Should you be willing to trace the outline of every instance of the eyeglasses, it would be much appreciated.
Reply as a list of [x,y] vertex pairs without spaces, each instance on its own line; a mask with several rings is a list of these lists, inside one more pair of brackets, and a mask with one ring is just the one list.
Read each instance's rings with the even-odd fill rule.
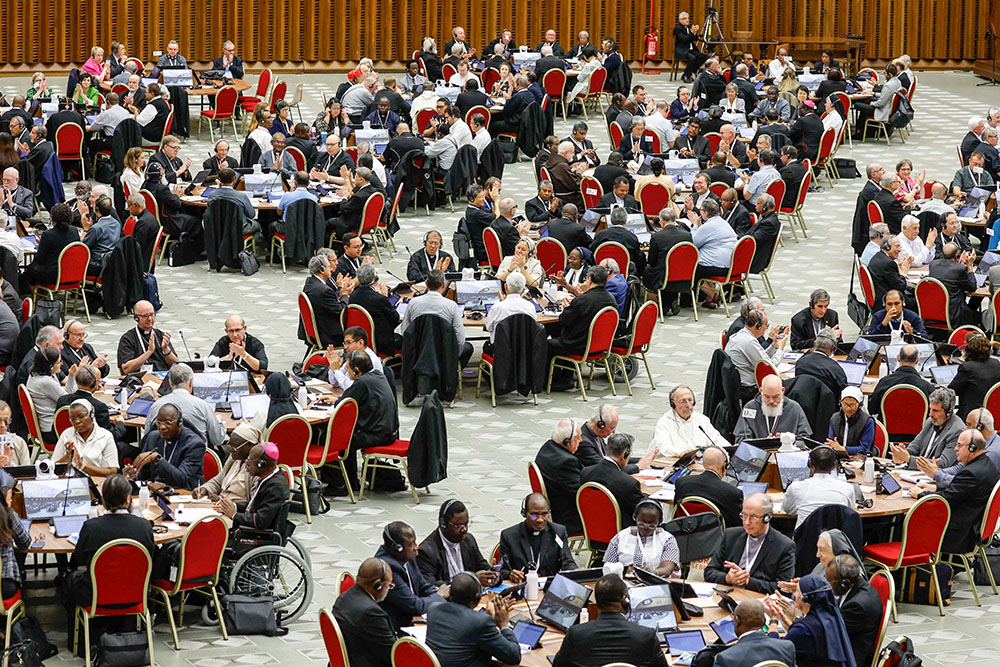
[[471,525],[471,521],[466,522],[461,524],[457,524],[449,520],[446,524],[458,530],[462,530],[463,529],[468,530]]
[[658,528],[660,524],[658,522],[654,522],[650,523],[651,522],[636,521],[637,528],[638,527],[652,529]]
[[349,339],[345,338],[343,342],[344,346],[351,345],[357,342],[360,342],[356,339]]
[[246,327],[241,327],[239,328],[229,328],[225,329],[226,333],[230,334],[234,334],[242,332],[245,328]]
[[140,319],[151,319],[155,317],[155,313],[147,313],[145,314],[136,314],[136,317]]
[[156,421],[157,425],[162,425],[167,426],[177,424],[177,419],[162,419],[158,418]]
[[527,515],[529,519],[533,521],[537,521],[543,519],[549,519],[551,516],[551,511],[546,511],[542,512],[531,513]]
[[68,335],[72,337],[86,339],[89,333],[85,332],[68,332]]
[[763,519],[763,516],[754,515],[752,514],[748,514],[741,512],[739,516],[741,520],[751,520],[755,521]]

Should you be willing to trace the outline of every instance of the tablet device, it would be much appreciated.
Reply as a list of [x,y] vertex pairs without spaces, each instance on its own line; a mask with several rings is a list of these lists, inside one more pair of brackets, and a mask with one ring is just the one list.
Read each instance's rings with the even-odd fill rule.
[[669,584],[643,586],[630,588],[628,592],[631,610],[628,615],[628,620],[642,626],[664,631],[676,630],[678,628],[673,601]]
[[172,511],[168,501],[163,496],[158,494],[156,497],[157,504],[163,513],[161,519],[164,521],[171,521],[174,519]]
[[519,621],[512,628],[515,638],[523,651],[529,651],[535,648],[539,643],[541,638],[547,629],[543,626],[523,621]]
[[87,515],[70,515],[68,516],[59,516],[51,518],[54,528],[56,537],[67,537],[75,533],[79,533],[83,524],[87,519]]
[[683,467],[673,471],[666,479],[666,483],[675,484],[677,480],[686,475],[690,474],[690,469]]
[[782,490],[785,491],[792,482],[803,480],[810,476],[810,471],[808,465],[809,455],[809,451],[783,452],[775,452],[775,459],[778,469]]
[[848,385],[858,387],[863,383],[869,366],[866,362],[836,361],[845,372]]
[[32,520],[46,520],[57,517],[80,515],[86,518],[91,506],[91,496],[88,477],[72,477],[45,480],[22,480],[21,484],[24,500],[26,518]]
[[153,403],[153,400],[137,398],[132,401],[128,408],[126,415],[128,417],[146,417]]
[[247,394],[240,397],[238,402],[234,401],[233,404],[235,414],[237,403],[243,419],[253,419],[260,410],[269,407],[270,397],[266,394]]
[[706,644],[701,630],[690,630],[688,631],[662,633],[662,643],[666,644],[672,657],[677,657],[684,653],[696,653],[705,648]]
[[717,636],[722,642],[727,644],[736,641],[738,638],[734,628],[734,619],[729,618],[711,622],[710,626]]
[[887,495],[891,495],[898,491],[902,488],[900,484],[892,474],[883,474],[881,477],[882,485]]
[[536,611],[536,615],[563,630],[567,630],[578,621],[581,608],[585,607],[592,591],[587,587],[571,580],[561,574],[557,574],[548,581],[545,593]]
[[870,367],[878,357],[878,353],[882,343],[868,338],[863,337],[857,339],[853,346],[847,355],[847,361],[852,362],[864,362]]
[[936,366],[931,368],[931,374],[935,384],[943,386],[948,386],[955,377],[960,366],[958,365],[946,365],[942,366]]
[[737,482],[737,488],[741,490],[744,498],[745,498],[754,493],[766,493],[769,485],[765,482]]
[[729,465],[734,477],[741,482],[757,482],[765,469],[769,455],[769,452],[742,441],[730,458]]

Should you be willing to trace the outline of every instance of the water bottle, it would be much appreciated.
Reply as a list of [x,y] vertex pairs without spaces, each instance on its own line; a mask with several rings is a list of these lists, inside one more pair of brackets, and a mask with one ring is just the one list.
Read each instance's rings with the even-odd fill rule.
[[529,570],[526,575],[525,580],[525,599],[529,601],[533,601],[537,600],[538,596],[539,581],[537,571],[533,570]]
[[324,145],[325,145],[326,140],[328,135],[328,133],[324,131],[320,133],[320,143]]
[[579,619],[578,623],[582,624],[589,622],[589,609],[585,606],[580,609]]
[[301,408],[305,409],[308,404],[308,394],[307,389],[304,385],[300,385],[297,396],[298,402]]
[[864,476],[863,478],[865,483],[874,483],[874,477],[875,471],[874,460],[870,457],[866,457],[864,464]]
[[147,509],[149,505],[150,497],[150,492],[148,486],[144,483],[139,490],[139,503],[140,509]]

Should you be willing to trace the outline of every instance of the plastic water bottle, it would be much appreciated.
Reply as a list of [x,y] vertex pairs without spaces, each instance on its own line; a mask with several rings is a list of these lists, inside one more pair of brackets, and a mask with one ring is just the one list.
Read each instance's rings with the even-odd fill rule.
[[148,487],[145,483],[139,488],[139,505],[141,509],[147,509],[149,505],[150,497],[150,492]]
[[579,619],[578,623],[582,624],[589,622],[589,609],[585,606],[580,609]]
[[533,601],[537,600],[539,583],[537,571],[533,570],[529,570],[526,575],[525,580],[525,599],[529,601]]
[[298,402],[301,408],[305,409],[308,404],[308,394],[307,389],[305,385],[301,385],[298,390],[297,396]]
[[875,470],[874,461],[872,457],[867,457],[864,463],[864,479],[865,483],[874,483],[874,478]]

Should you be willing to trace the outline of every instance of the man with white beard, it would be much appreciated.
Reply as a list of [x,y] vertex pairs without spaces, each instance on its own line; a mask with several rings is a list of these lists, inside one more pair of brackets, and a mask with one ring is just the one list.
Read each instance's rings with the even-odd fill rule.
[[784,432],[794,433],[797,438],[811,437],[812,429],[800,405],[795,401],[784,396],[784,388],[779,377],[775,375],[770,375],[762,380],[760,394],[744,406],[734,431],[737,442],[751,438],[760,438],[775,437]]

